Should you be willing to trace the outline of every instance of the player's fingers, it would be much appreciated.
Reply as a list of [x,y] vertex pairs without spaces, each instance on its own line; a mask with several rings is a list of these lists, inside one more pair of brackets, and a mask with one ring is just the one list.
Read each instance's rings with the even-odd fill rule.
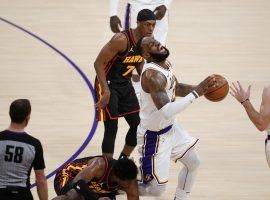
[[248,87],[247,94],[248,92],[248,98],[250,96],[251,86],[250,84]]
[[239,90],[235,83],[233,81],[232,84],[235,90],[238,91],[239,91]]
[[229,91],[230,95],[233,95],[231,96],[236,97],[234,93],[230,91],[230,93]]
[[117,28],[117,25],[113,25],[111,28],[114,33],[118,33],[119,32],[119,28]]
[[243,88],[240,82],[238,80],[237,83],[239,87],[240,90],[243,90]]
[[231,91],[234,92],[235,95],[237,93],[235,89],[231,86],[230,87]]
[[248,86],[248,90],[250,93],[251,87],[251,85]]
[[117,24],[116,30],[118,34],[120,31],[120,29],[118,25]]

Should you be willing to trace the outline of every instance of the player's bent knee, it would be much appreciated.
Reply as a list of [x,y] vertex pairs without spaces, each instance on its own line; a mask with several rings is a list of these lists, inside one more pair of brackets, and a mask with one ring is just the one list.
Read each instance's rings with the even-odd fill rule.
[[189,168],[191,170],[195,170],[199,167],[201,162],[198,156],[195,157],[194,156],[191,162],[190,161]]
[[200,159],[197,153],[194,149],[191,149],[186,155],[183,159],[179,160],[188,168],[189,171],[195,171],[200,165]]

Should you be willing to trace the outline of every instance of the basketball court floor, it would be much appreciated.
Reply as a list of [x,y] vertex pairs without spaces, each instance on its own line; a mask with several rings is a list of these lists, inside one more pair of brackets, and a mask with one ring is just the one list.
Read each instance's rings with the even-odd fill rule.
[[[71,158],[101,154],[101,143],[103,135],[103,125],[94,122],[94,103],[92,93],[92,86],[95,76],[93,64],[100,49],[113,35],[109,28],[109,6],[106,0],[89,0],[73,1],[69,0],[47,1],[0,0],[0,130],[5,129],[9,124],[8,109],[11,101],[17,98],[29,98],[32,103],[32,116],[27,132],[40,139],[43,144],[46,164],[46,175],[52,176],[48,181],[50,199],[55,196],[53,185],[53,171]],[[251,101],[258,110],[263,86],[268,85],[270,77],[270,28],[269,24],[270,14],[270,2],[266,0],[221,0],[217,1],[175,0],[171,5],[169,31],[167,45],[171,52],[169,59],[174,67],[175,74],[180,82],[193,84],[197,84],[208,75],[215,73],[225,76],[230,83],[238,80],[242,82],[245,88],[252,83]],[[270,172],[265,159],[264,146],[265,133],[260,133],[251,123],[241,105],[228,95],[226,99],[217,103],[211,102],[202,97],[177,117],[181,124],[189,131],[191,135],[200,139],[197,149],[201,159],[201,163],[195,185],[190,196],[190,200],[270,200]],[[178,173],[182,166],[180,163],[171,163],[170,177],[166,193],[158,199],[167,200],[173,199]],[[115,156],[119,156],[127,129],[125,121],[120,119]],[[120,15],[123,19],[125,1],[120,1]],[[39,199],[33,187],[34,198]],[[124,195],[117,199],[125,199]],[[132,156],[137,159],[136,153]]]

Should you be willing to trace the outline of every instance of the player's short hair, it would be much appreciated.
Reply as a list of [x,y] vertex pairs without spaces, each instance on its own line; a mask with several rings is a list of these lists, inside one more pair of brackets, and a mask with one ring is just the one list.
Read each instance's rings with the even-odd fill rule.
[[27,99],[18,99],[14,101],[13,101],[10,106],[9,114],[12,122],[17,123],[22,123],[31,112],[31,105],[29,100]]
[[137,21],[141,22],[151,20],[156,20],[156,16],[155,16],[154,12],[148,9],[144,9],[140,11],[137,16]]
[[113,167],[113,171],[115,176],[119,178],[121,180],[131,180],[136,179],[138,172],[137,166],[136,165],[133,160],[129,159],[130,158],[123,157],[116,161],[116,162]]

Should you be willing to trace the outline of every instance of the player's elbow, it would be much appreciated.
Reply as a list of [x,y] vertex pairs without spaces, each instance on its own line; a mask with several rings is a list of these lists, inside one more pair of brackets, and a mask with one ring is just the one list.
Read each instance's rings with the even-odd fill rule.
[[264,127],[263,124],[257,124],[256,126],[259,131],[262,132],[266,129],[265,125]]
[[263,120],[259,120],[255,123],[254,124],[259,131],[262,132],[267,128],[267,124],[265,124]]

